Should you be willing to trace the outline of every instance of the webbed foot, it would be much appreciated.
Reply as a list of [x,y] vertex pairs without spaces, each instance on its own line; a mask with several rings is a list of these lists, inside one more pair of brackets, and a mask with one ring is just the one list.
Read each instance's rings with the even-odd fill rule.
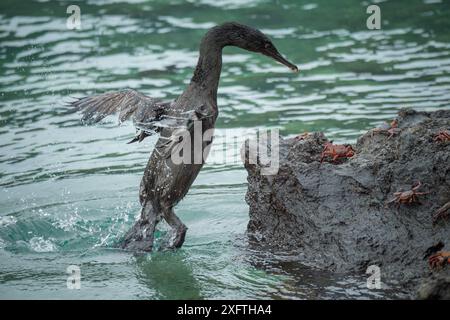
[[123,249],[135,251],[140,251],[151,252],[153,247],[153,239],[154,241],[153,233],[150,226],[146,223],[139,220],[135,224],[127,233],[124,238],[120,246]]
[[120,246],[123,250],[124,249],[135,251],[140,251],[151,252],[153,248],[154,235],[156,226],[161,218],[159,213],[154,210],[150,202],[146,202],[141,211],[141,215],[138,221],[136,221],[134,225],[126,234]]
[[172,229],[172,233],[167,248],[169,249],[173,249],[180,248],[183,244],[185,240],[185,236],[187,231],[187,228],[184,224],[182,225],[176,229]]

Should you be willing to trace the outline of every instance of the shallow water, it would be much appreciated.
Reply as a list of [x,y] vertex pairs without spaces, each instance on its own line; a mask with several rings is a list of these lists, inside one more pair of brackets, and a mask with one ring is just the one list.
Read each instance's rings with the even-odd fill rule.
[[[3,1],[0,5],[0,78],[1,82],[0,105],[0,298],[113,298],[142,299],[213,298],[398,298],[404,294],[394,283],[384,284],[383,290],[367,290],[365,274],[333,275],[312,269],[297,261],[291,253],[271,254],[249,248],[244,235],[248,218],[248,207],[245,202],[246,173],[241,164],[207,163],[185,199],[177,206],[177,212],[189,228],[185,246],[176,252],[158,252],[144,256],[136,256],[113,248],[133,222],[139,210],[137,195],[140,178],[155,139],[147,139],[144,143],[127,145],[135,132],[130,124],[118,127],[114,120],[92,127],[82,126],[77,115],[65,113],[62,106],[70,97],[130,87],[164,99],[174,99],[189,81],[196,61],[199,40],[206,30],[217,23],[234,20],[260,28],[272,38],[281,52],[300,67],[301,72],[296,75],[265,57],[226,47],[218,100],[220,112],[218,130],[232,129],[235,134],[258,128],[279,128],[286,137],[306,131],[323,131],[337,142],[354,142],[356,137],[370,128],[392,118],[401,107],[410,106],[420,110],[433,110],[450,107],[450,3],[445,1],[427,0],[384,1],[379,3],[382,11],[382,30],[374,31],[366,29],[366,1],[260,1],[256,0],[128,1],[80,1],[82,30],[66,30],[66,1]],[[68,290],[66,269],[70,264],[81,267],[81,290]],[[158,242],[165,238],[167,228],[163,225],[158,233]]]

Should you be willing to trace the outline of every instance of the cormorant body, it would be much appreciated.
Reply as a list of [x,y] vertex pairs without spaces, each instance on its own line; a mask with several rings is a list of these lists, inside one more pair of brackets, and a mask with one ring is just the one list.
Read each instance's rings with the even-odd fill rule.
[[[130,142],[141,141],[146,137],[154,133],[159,133],[159,138],[148,162],[140,186],[139,197],[142,208],[140,218],[126,235],[121,245],[122,248],[141,251],[152,251],[154,234],[157,223],[164,218],[171,227],[173,232],[168,248],[178,248],[183,244],[187,228],[174,213],[174,208],[186,194],[202,167],[205,159],[198,160],[198,149],[194,150],[194,122],[201,122],[202,135],[206,130],[213,129],[218,115],[217,93],[222,64],[222,49],[226,46],[236,46],[243,49],[264,54],[282,63],[296,72],[298,68],[283,58],[267,36],[258,30],[238,23],[226,23],[209,30],[201,41],[199,59],[190,83],[182,94],[174,101],[170,103],[157,100],[130,89],[118,92],[113,92],[82,98],[72,103],[75,108],[82,111],[84,121],[97,122],[114,113],[119,113],[119,123],[131,118],[139,131],[136,137]],[[171,156],[180,141],[179,137],[181,132],[189,132],[191,141],[191,163],[174,163]],[[207,155],[212,138],[201,142],[201,153]],[[194,162],[196,156],[198,161]]]

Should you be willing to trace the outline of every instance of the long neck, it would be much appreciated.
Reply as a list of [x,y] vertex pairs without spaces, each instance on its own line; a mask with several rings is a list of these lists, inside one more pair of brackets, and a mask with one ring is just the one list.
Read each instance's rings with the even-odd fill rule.
[[200,54],[196,68],[190,84],[191,88],[204,94],[215,103],[217,99],[217,93],[222,64],[222,48],[228,44],[221,34],[217,32],[208,32],[202,40],[200,47]]

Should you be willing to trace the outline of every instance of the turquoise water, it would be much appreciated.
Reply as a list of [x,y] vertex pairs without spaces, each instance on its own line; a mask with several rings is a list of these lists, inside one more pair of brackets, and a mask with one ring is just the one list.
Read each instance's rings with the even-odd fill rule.
[[[402,290],[393,283],[385,284],[383,290],[367,290],[365,274],[333,275],[308,267],[308,261],[300,261],[291,253],[272,253],[249,248],[245,236],[249,209],[244,200],[246,189],[246,173],[241,164],[206,164],[187,196],[177,207],[177,213],[189,227],[185,245],[176,252],[156,252],[142,257],[115,249],[115,245],[131,226],[139,210],[138,187],[143,170],[156,139],[150,138],[139,144],[125,144],[135,134],[131,124],[118,127],[114,119],[92,127],[81,125],[77,115],[67,114],[62,106],[70,97],[131,87],[154,97],[174,99],[189,81],[196,61],[199,40],[209,27],[225,21],[234,20],[260,28],[271,37],[281,52],[301,68],[297,75],[264,57],[235,48],[226,48],[218,99],[220,113],[217,126],[219,130],[230,129],[236,134],[258,128],[279,128],[286,137],[306,131],[323,131],[337,142],[352,142],[363,132],[393,117],[400,107],[410,106],[422,111],[450,107],[450,5],[448,1],[381,1],[382,30],[367,30],[366,1],[273,1],[203,0],[181,1],[78,1],[81,11],[81,30],[66,30],[67,1],[4,1],[0,2],[0,102],[0,298],[190,299],[203,298],[301,298],[394,298],[403,296]],[[71,290],[66,287],[66,267],[77,264],[81,269],[81,290]],[[162,224],[157,236],[161,242],[168,229]]]

